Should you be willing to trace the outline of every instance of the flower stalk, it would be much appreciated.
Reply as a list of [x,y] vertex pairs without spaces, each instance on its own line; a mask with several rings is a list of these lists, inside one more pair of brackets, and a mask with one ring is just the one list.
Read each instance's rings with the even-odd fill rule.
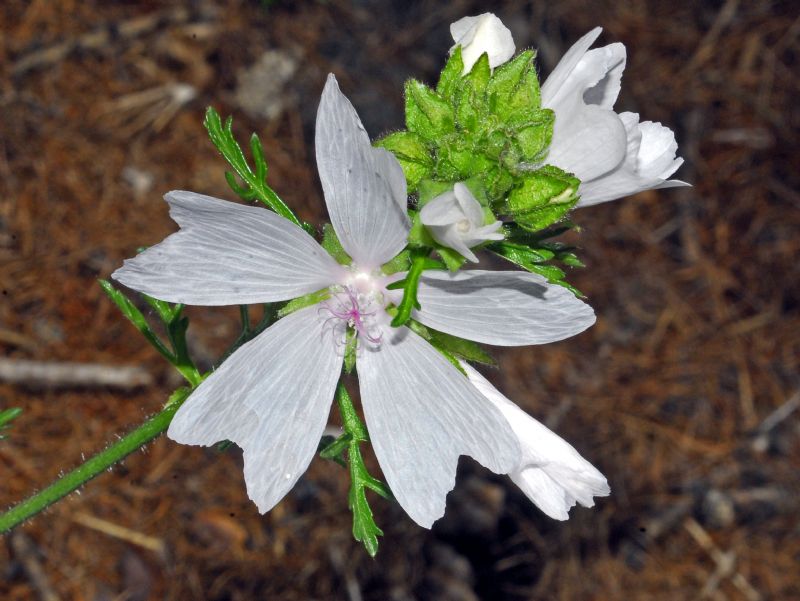
[[166,430],[175,413],[192,391],[188,388],[180,388],[173,393],[164,408],[137,428],[106,449],[98,453],[73,470],[69,472],[41,491],[12,507],[0,516],[0,534],[6,533],[25,521],[36,515],[114,465],[158,436]]

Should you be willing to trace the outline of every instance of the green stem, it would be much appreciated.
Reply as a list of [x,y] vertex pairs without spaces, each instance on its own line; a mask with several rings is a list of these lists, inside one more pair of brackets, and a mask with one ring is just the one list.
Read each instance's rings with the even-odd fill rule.
[[61,477],[45,489],[14,506],[0,516],[0,534],[5,533],[37,514],[100,474],[164,432],[168,427],[175,413],[189,395],[191,391],[185,387],[174,392],[164,409],[150,418],[137,428],[103,451],[95,455],[78,467]]
[[397,313],[390,324],[394,327],[400,327],[410,320],[413,309],[420,309],[420,305],[417,298],[419,279],[428,262],[428,255],[430,250],[426,248],[421,249],[413,249],[411,253],[411,265],[404,279],[387,286],[388,289],[398,289],[402,288],[404,292],[401,302],[397,308]]

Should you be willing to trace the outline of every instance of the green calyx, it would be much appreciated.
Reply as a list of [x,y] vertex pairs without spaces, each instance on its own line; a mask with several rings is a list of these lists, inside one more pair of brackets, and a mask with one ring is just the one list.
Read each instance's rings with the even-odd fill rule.
[[512,190],[521,188],[520,181],[529,176],[530,169],[544,160],[552,137],[554,113],[541,107],[539,82],[534,62],[535,51],[526,50],[492,72],[485,53],[467,74],[462,77],[463,65],[460,48],[456,48],[445,65],[436,88],[432,89],[416,80],[408,80],[405,91],[406,121],[407,130],[391,134],[378,141],[377,145],[393,152],[404,168],[410,193],[419,192],[422,181],[431,180],[452,183],[478,178],[481,182],[491,207],[501,211],[507,208],[503,202]]

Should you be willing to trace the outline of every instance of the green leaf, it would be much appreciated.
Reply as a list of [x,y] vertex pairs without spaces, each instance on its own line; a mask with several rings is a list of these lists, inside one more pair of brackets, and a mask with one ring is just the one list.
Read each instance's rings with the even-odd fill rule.
[[564,271],[556,266],[544,262],[556,257],[546,249],[532,248],[524,244],[504,240],[492,243],[488,246],[489,250],[530,272],[541,275],[546,278],[552,283],[560,285],[570,290],[578,297],[583,297],[582,293],[565,280],[566,275]]
[[409,130],[420,135],[425,140],[434,141],[443,136],[455,132],[453,108],[432,90],[420,82],[411,79],[406,82],[405,88],[406,106],[406,125]]
[[525,174],[509,194],[507,201],[507,210],[521,227],[533,231],[539,230],[549,226],[563,217],[578,201],[577,192],[580,180],[554,166],[547,165],[537,170]]
[[325,223],[323,226],[323,235],[322,246],[339,264],[346,265],[350,265],[352,260],[344,249],[334,229],[331,224]]
[[461,80],[464,66],[462,56],[462,51],[461,46],[457,46],[450,56],[441,73],[439,81],[435,90],[445,101],[452,102],[457,88]]
[[192,386],[196,386],[202,380],[202,376],[193,363],[189,356],[185,338],[186,331],[189,323],[187,318],[181,317],[182,305],[175,305],[171,307],[164,307],[155,298],[148,301],[158,312],[160,317],[164,320],[172,350],[168,349],[159,337],[155,334],[141,311],[120,291],[114,288],[112,284],[105,280],[97,280],[101,287],[122,313],[157,351],[175,367]]
[[429,342],[438,349],[444,350],[452,354],[461,359],[488,365],[496,365],[494,358],[475,342],[464,339],[428,328],[430,335]]
[[409,190],[415,190],[420,180],[431,175],[434,167],[434,162],[430,152],[422,137],[410,131],[401,131],[389,135],[376,142],[375,146],[383,148],[392,152],[400,163],[406,178]]
[[410,252],[407,250],[400,253],[391,260],[383,265],[381,268],[381,272],[385,275],[391,275],[398,272],[407,271],[410,265]]
[[333,461],[344,467],[348,464],[343,456],[350,444],[352,438],[348,433],[344,433],[335,439],[331,436],[324,436],[320,442],[318,452],[321,458]]
[[411,209],[408,214],[411,219],[411,228],[408,237],[408,244],[409,248],[434,248],[437,244],[430,234],[428,230],[421,221],[419,216],[419,212]]
[[8,437],[1,432],[10,428],[11,426],[11,422],[23,413],[21,408],[10,408],[0,411],[0,441]]
[[351,476],[351,485],[348,495],[348,504],[353,516],[353,538],[362,543],[371,557],[375,557],[378,550],[378,536],[383,536],[383,532],[375,522],[373,513],[366,497],[366,491],[364,474],[366,470],[358,446],[351,446],[348,454]]
[[174,364],[175,358],[173,354],[156,335],[152,330],[146,319],[139,309],[120,291],[114,288],[112,284],[108,281],[102,279],[97,281],[101,287],[122,313],[157,351],[165,357],[169,362]]
[[337,392],[337,403],[342,417],[344,434],[323,450],[327,457],[334,460],[343,453],[345,442],[351,482],[348,494],[348,505],[353,515],[353,537],[363,544],[370,555],[374,558],[378,549],[378,536],[382,536],[383,532],[375,523],[373,513],[366,497],[366,489],[370,489],[387,499],[393,499],[391,492],[386,485],[370,475],[364,462],[360,447],[360,443],[369,441],[367,430],[360,418],[345,387],[340,382]]
[[317,304],[331,297],[330,288],[326,288],[324,289],[310,293],[294,299],[285,304],[283,307],[278,310],[278,317],[282,318],[301,309]]
[[454,272],[461,268],[461,266],[465,263],[466,259],[457,251],[451,248],[445,247],[437,243],[436,242],[435,249],[449,271]]
[[226,179],[231,188],[245,200],[258,200],[277,213],[301,227],[305,226],[279,197],[266,182],[268,169],[261,143],[257,135],[253,133],[250,139],[250,147],[255,167],[255,172],[249,165],[240,146],[233,135],[232,128],[232,117],[228,118],[223,125],[221,117],[213,107],[208,107],[205,115],[204,124],[211,140],[214,145],[243,181],[246,185],[240,186],[231,173],[226,173]]

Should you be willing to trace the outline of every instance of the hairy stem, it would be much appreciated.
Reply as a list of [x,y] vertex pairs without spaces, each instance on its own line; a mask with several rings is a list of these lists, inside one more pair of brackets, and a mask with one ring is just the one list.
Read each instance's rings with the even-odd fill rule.
[[23,522],[39,513],[103,472],[165,431],[169,425],[175,413],[190,394],[189,388],[182,388],[173,393],[164,409],[150,418],[137,428],[103,451],[98,453],[70,472],[64,475],[46,488],[14,506],[0,516],[0,534],[8,532]]

